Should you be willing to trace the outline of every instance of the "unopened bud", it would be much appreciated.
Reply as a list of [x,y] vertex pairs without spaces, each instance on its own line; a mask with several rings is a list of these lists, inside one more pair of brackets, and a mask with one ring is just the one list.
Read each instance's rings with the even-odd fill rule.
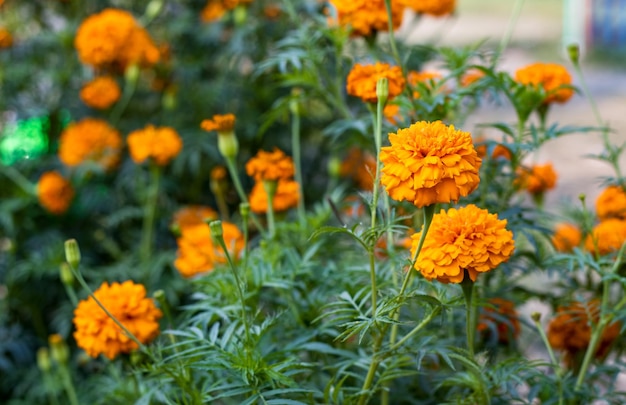
[[49,336],[50,353],[52,358],[59,364],[66,364],[69,358],[69,349],[62,336],[58,334],[54,334]]
[[241,6],[237,6],[234,10],[233,16],[234,22],[236,26],[240,26],[244,24],[247,18],[247,9],[243,6],[239,5]]
[[146,17],[148,21],[150,21],[159,15],[162,9],[164,4],[164,0],[153,0],[146,6],[145,17]]
[[38,349],[37,354],[37,365],[40,370],[45,373],[46,373],[50,370],[52,365],[50,359],[49,351],[46,347],[42,347]]
[[67,263],[75,269],[77,268],[81,260],[81,256],[79,246],[75,239],[70,239],[65,242],[65,254]]
[[160,290],[156,290],[153,294],[153,297],[159,301],[163,300],[165,297],[165,293],[162,289],[158,289]]
[[140,69],[139,67],[135,62],[127,67],[126,68],[124,72],[124,77],[126,82],[129,83],[136,83],[138,79],[140,74]]
[[210,230],[211,234],[211,236],[216,242],[222,239],[223,238],[223,234],[222,223],[220,220],[214,220],[209,223]]
[[539,322],[541,318],[541,313],[537,312],[532,312],[531,315],[531,319],[536,322]]
[[291,94],[292,96],[289,102],[289,104],[290,112],[294,115],[299,115],[300,113],[300,104],[299,97],[302,92],[302,90],[298,88],[293,88]]
[[378,79],[376,87],[376,94],[379,101],[380,102],[384,105],[386,103],[389,93],[388,79],[384,77],[379,79]]
[[177,100],[177,94],[176,89],[171,86],[170,86],[163,94],[161,102],[164,109],[170,111],[175,109],[178,103]]
[[246,202],[244,203],[242,203],[239,205],[240,213],[245,223],[246,221],[245,220],[249,217],[250,211],[250,204]]
[[74,281],[74,275],[73,275],[71,270],[69,264],[65,262],[61,263],[59,270],[60,272],[60,278],[63,284],[69,286],[73,285]]
[[238,140],[233,131],[226,132],[218,132],[218,149],[222,155],[227,159],[231,159],[237,156],[238,150]]
[[329,160],[327,166],[329,175],[334,178],[337,178],[341,176],[341,160],[336,156],[332,156]]
[[569,58],[575,66],[579,63],[580,53],[580,48],[578,44],[577,43],[573,43],[567,46],[567,51]]
[[586,195],[584,193],[580,193],[582,194],[579,194],[578,198],[581,202],[582,203],[584,204],[586,200]]

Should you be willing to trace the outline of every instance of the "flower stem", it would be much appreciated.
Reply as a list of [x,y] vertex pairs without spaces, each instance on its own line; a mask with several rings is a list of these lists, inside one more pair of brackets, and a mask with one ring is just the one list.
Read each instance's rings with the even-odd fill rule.
[[392,53],[396,62],[403,72],[404,72],[401,59],[397,48],[395,39],[392,14],[391,0],[385,0],[386,14],[387,12],[388,28],[389,42],[391,47]]
[[511,40],[513,32],[517,23],[517,21],[521,14],[522,9],[524,4],[524,0],[516,0],[514,6],[512,14],[510,19],[505,34],[503,35],[499,45],[497,49],[496,54],[494,60],[495,64],[499,58],[507,47]]
[[59,370],[64,388],[68,397],[70,405],[79,405],[80,403],[77,396],[76,391],[66,363],[60,366]]
[[159,192],[159,186],[161,174],[161,168],[155,162],[150,162],[150,177],[144,209],[144,216],[142,234],[140,249],[140,256],[141,260],[144,265],[150,260],[152,252],[154,225],[156,212],[156,208]]
[[274,209],[273,205],[276,192],[277,185],[277,181],[263,180],[263,186],[267,196],[267,209],[266,214],[268,226],[269,234],[269,239],[274,239],[275,235],[275,220]]
[[11,180],[28,195],[35,196],[37,195],[36,186],[32,183],[16,169],[10,166],[7,166],[0,164],[0,173],[2,173]]
[[368,250],[370,266],[371,291],[371,296],[372,316],[376,316],[375,315],[377,308],[377,296],[378,292],[377,290],[376,271],[375,250],[374,246]]
[[541,339],[545,346],[548,352],[555,374],[557,378],[557,382],[559,394],[559,400],[558,404],[561,405],[563,404],[563,394],[562,375],[562,371],[560,366],[556,359],[554,352],[546,334],[545,331],[540,323],[539,318],[532,314],[534,324],[540,335]]
[[303,182],[301,158],[301,140],[300,121],[299,104],[297,100],[291,100],[292,126],[291,125],[292,144],[292,150],[295,169],[295,178],[298,185],[299,197],[297,207],[297,211],[300,225],[303,229],[306,225],[305,206],[303,187]]
[[[110,118],[110,122],[113,127],[117,125],[123,113],[126,109],[131,99],[135,92],[139,74],[135,75],[131,75],[126,81],[121,99],[117,102],[114,108],[111,113]],[[129,69],[140,69],[137,67],[131,67],[126,68]]]
[[425,317],[425,318],[400,340],[390,346],[390,351],[396,350],[409,340],[412,336],[416,334],[432,321],[433,318],[438,315],[441,311],[441,306],[437,306],[432,310],[430,314]]
[[[232,180],[239,197],[243,203],[249,203],[249,202],[241,184],[236,167],[235,163],[234,158],[227,157],[225,158],[228,169]],[[265,235],[265,230],[261,225],[258,219],[254,213],[250,211],[250,217],[255,225],[258,231],[263,235]]]
[[381,173],[380,154],[382,139],[382,118],[385,101],[378,98],[377,105],[376,114],[374,118],[374,126],[375,128],[374,135],[376,154],[376,166],[375,175],[372,192],[372,202],[370,207],[371,215],[371,227],[373,228],[376,226],[377,212],[379,193],[379,186]]
[[465,274],[461,285],[464,295],[466,303],[466,330],[468,350],[472,359],[474,356],[475,328],[475,317],[476,313],[473,299],[474,283],[471,279],[467,270],[464,270]]

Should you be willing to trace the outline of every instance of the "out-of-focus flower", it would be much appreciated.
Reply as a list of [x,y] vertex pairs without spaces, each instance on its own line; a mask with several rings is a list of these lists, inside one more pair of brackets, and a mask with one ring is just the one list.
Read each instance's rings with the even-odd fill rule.
[[484,77],[485,77],[485,72],[479,69],[469,69],[461,78],[460,81],[460,85],[463,87],[467,87],[471,85]]
[[599,219],[604,220],[610,218],[626,219],[626,193],[622,187],[615,185],[613,185],[606,188],[598,197],[596,201],[596,212]]
[[410,8],[419,13],[435,16],[437,17],[446,15],[451,14],[455,11],[456,5],[456,0],[398,0],[399,3],[405,6]]
[[68,166],[77,166],[83,163],[90,162],[100,165],[104,170],[108,170],[114,167],[118,163],[122,145],[122,139],[118,131],[113,128],[104,120],[91,118],[87,118],[77,122],[70,124],[61,134],[58,154],[61,161]]
[[3,48],[10,48],[13,44],[13,37],[11,33],[5,28],[0,28],[0,49]]
[[582,233],[579,227],[570,223],[561,223],[556,226],[551,240],[556,250],[560,252],[571,252],[574,248],[579,246],[582,240]]
[[360,98],[365,102],[376,103],[378,99],[376,89],[378,80],[384,78],[388,78],[388,100],[391,100],[402,92],[406,84],[406,82],[402,74],[402,70],[397,66],[392,66],[386,63],[378,62],[372,65],[367,65],[355,64],[348,75],[346,88],[348,94]]
[[[496,297],[489,300],[488,305],[482,308],[482,312],[479,318],[477,326],[477,330],[490,337],[495,337],[496,341],[503,344],[507,344],[515,339],[519,336],[521,329],[520,323],[517,312],[515,308],[515,303],[506,299]],[[491,335],[495,332],[496,336]]]
[[384,108],[383,110],[383,114],[386,119],[393,125],[398,125],[398,123],[402,120],[400,106],[396,104],[388,103],[387,103]]
[[[227,262],[226,257],[221,247],[213,242],[209,225],[205,223],[199,225],[186,227],[182,229],[181,237],[177,239],[178,249],[177,256],[174,265],[182,276],[186,277],[190,277],[207,272],[212,271],[217,264],[223,264]],[[222,222],[223,237],[229,253],[233,260],[237,258],[244,247],[244,242],[243,235],[236,225],[228,222]]]
[[551,163],[547,163],[542,165],[534,165],[530,168],[520,167],[518,171],[518,178],[516,179],[516,183],[519,187],[527,190],[530,194],[535,195],[541,194],[556,187],[557,175]]
[[281,179],[290,179],[294,174],[294,165],[292,159],[277,148],[274,148],[273,152],[259,151],[256,156],[250,159],[246,164],[246,171],[248,175],[254,178],[257,182],[265,180],[273,181],[277,181]]
[[[388,19],[384,0],[330,0],[330,2],[336,9],[339,26],[350,27],[352,35],[363,36],[369,36],[374,34],[379,31],[388,31]],[[392,25],[394,30],[398,28],[401,24],[404,10],[404,6],[397,1],[391,1],[392,9]]]
[[201,20],[206,23],[209,23],[220,20],[228,11],[235,9],[238,5],[243,4],[248,4],[252,2],[252,0],[208,0],[205,6],[201,12]]
[[200,125],[202,129],[209,132],[214,131],[218,132],[218,149],[222,155],[227,159],[234,159],[238,152],[239,146],[237,138],[234,133],[235,115],[232,114],[218,115],[213,116],[212,118],[203,120]]
[[127,138],[130,154],[134,162],[141,163],[150,158],[154,160],[158,165],[162,166],[166,165],[175,157],[179,154],[183,146],[182,140],[176,131],[170,127],[156,127],[149,125],[143,129],[137,130],[130,133]]
[[408,82],[411,88],[414,89],[413,94],[414,99],[420,98],[420,94],[417,88],[418,83],[423,83],[426,87],[431,88],[431,84],[438,81],[442,79],[442,73],[435,71],[425,71],[419,72],[415,71],[411,71],[408,75]]
[[[147,343],[159,335],[159,323],[162,313],[156,306],[153,299],[146,297],[146,290],[144,286],[129,280],[122,283],[103,283],[93,294],[111,314],[120,322],[143,344]],[[127,353],[138,348],[137,344],[126,335],[102,309],[93,298],[89,298],[81,301],[75,309],[73,322],[76,329],[74,337],[78,346],[86,351],[89,356],[94,357],[103,354],[110,359],[114,359],[119,353]]]
[[116,80],[109,76],[102,76],[94,79],[83,86],[80,92],[80,99],[88,106],[97,109],[106,109],[118,101],[121,95],[121,90]]
[[218,219],[218,213],[210,207],[198,205],[190,205],[181,208],[174,213],[172,221],[172,225],[182,232],[183,229],[208,223],[209,221]]
[[575,92],[570,88],[565,86],[572,85],[572,80],[571,76],[565,67],[559,64],[547,63],[535,63],[515,71],[515,81],[522,84],[527,85],[542,86],[546,93],[546,97],[543,103],[547,104],[555,102],[559,103],[563,103],[569,100]]
[[586,238],[585,243],[585,247],[588,251],[603,255],[619,250],[624,242],[626,242],[626,220],[623,220],[615,218],[609,218],[599,223]]
[[383,165],[381,180],[387,192],[394,200],[401,201],[406,200],[418,207],[423,207],[431,204],[456,202],[460,197],[468,195],[477,188],[480,180],[478,174],[481,162],[473,145],[471,135],[467,132],[455,129],[452,125],[448,126],[439,121],[431,122],[421,121],[389,135],[391,146],[381,148],[380,158]]
[[[465,269],[472,281],[476,281],[478,273],[488,272],[509,259],[514,252],[514,244],[513,233],[506,229],[507,220],[499,220],[496,214],[490,214],[487,210],[481,209],[474,205],[469,205],[460,209],[450,208],[447,212],[443,210],[434,216],[423,246],[414,266],[426,279],[431,280],[435,279],[443,283],[462,283]],[[418,247],[421,232],[412,235],[413,242],[411,253],[413,257]]]
[[209,119],[202,120],[201,127],[202,129],[209,132],[211,131],[222,132],[228,132],[233,131],[236,118],[234,114],[226,114],[222,115],[218,114]]
[[282,14],[282,10],[278,4],[269,4],[264,7],[263,12],[263,13],[265,17],[271,20],[275,20],[276,19]]
[[37,193],[39,202],[41,206],[51,213],[58,215],[64,213],[69,207],[74,197],[75,193],[71,183],[59,173],[55,171],[50,171],[42,174],[37,185]]
[[[273,199],[273,208],[275,212],[285,211],[296,206],[297,206],[300,197],[298,183],[292,180],[280,179],[277,184],[276,192]],[[262,182],[257,182],[252,189],[249,198],[250,207],[253,212],[261,214],[262,213],[266,213],[268,208],[268,201],[267,194]]]
[[[507,160],[511,160],[511,151],[507,147],[502,144],[497,143],[493,148],[491,156],[491,159],[495,159],[502,158]],[[488,147],[487,145],[482,137],[478,137],[475,142],[477,144],[476,149],[478,155],[482,160],[487,154]]]
[[340,170],[340,175],[344,177],[351,177],[358,187],[363,190],[372,190],[373,186],[373,179],[376,168],[376,162],[374,156],[367,152],[363,151],[356,147],[354,147],[349,150],[347,155],[341,163]]

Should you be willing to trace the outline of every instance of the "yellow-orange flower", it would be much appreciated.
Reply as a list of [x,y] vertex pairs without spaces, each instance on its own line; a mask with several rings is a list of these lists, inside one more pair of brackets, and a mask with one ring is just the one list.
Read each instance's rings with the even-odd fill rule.
[[383,114],[386,119],[393,125],[398,125],[398,124],[402,118],[401,113],[400,106],[396,104],[388,103],[387,103],[384,108],[383,110]]
[[62,133],[60,137],[59,153],[59,157],[62,162],[69,166],[75,166],[88,162],[97,164],[106,170],[113,168],[118,163],[122,144],[122,139],[118,131],[113,128],[105,121],[100,119],[87,118],[78,122],[70,124]]
[[[339,25],[351,28],[352,35],[364,36],[368,36],[380,31],[388,31],[388,19],[384,0],[330,0],[330,2],[335,8],[337,12],[337,17]],[[398,28],[402,22],[404,6],[395,1],[391,1],[392,9],[392,25],[394,30]]]
[[13,37],[11,33],[5,28],[0,28],[0,49],[3,48],[10,48],[13,44]]
[[485,72],[479,69],[474,68],[469,70],[461,77],[460,81],[460,85],[463,87],[467,87],[476,82],[484,77],[485,77]]
[[[441,210],[440,214],[435,214],[418,258],[414,266],[426,279],[431,280],[435,279],[444,283],[462,283],[465,269],[472,281],[476,280],[478,274],[492,270],[500,264],[507,261],[514,251],[513,233],[506,229],[507,220],[499,220],[496,214],[490,214],[487,210],[481,209],[474,205],[469,205],[460,209],[451,208],[447,211]],[[411,253],[413,258],[418,246],[421,232],[412,235],[413,242]]]
[[[285,211],[297,205],[300,197],[299,192],[299,187],[297,182],[292,180],[280,179],[277,184],[276,192],[273,201],[273,208],[275,212]],[[266,192],[262,182],[257,182],[252,189],[249,198],[250,207],[253,212],[258,213],[266,213],[268,208],[268,200]]]
[[[507,160],[511,160],[511,152],[505,145],[497,143],[492,151],[491,158],[494,159],[502,158]],[[487,145],[482,137],[476,139],[477,146],[475,147],[479,157],[482,159],[487,155],[488,146]]]
[[543,165],[533,165],[532,167],[528,168],[521,167],[518,171],[518,178],[516,179],[516,183],[519,187],[524,188],[531,194],[536,195],[546,192],[548,190],[552,189],[556,186],[557,176],[556,172],[555,172],[551,163],[547,163]]
[[[221,247],[215,244],[212,239],[209,225],[205,223],[197,225],[183,228],[181,236],[177,241],[178,247],[178,252],[174,265],[182,276],[188,277],[207,272],[212,271],[217,264],[222,264],[227,262],[226,257]],[[236,225],[228,222],[222,222],[223,236],[225,243],[232,258],[236,259],[244,247],[243,235]]]
[[172,225],[176,227],[181,231],[186,228],[195,226],[205,224],[209,221],[218,219],[218,213],[210,207],[198,205],[190,205],[181,208],[174,213]]
[[[408,82],[412,89],[416,89],[417,87],[418,83],[423,83],[426,87],[431,88],[431,82],[435,82],[442,79],[442,73],[435,71],[425,71],[419,72],[415,71],[411,71],[408,75]],[[416,90],[412,93],[414,98],[420,98],[420,93]]]
[[[551,346],[555,349],[564,351],[566,355],[565,359],[567,363],[571,364],[576,354],[587,350],[591,338],[590,315],[592,322],[598,322],[600,309],[600,305],[598,300],[594,300],[589,303],[576,303],[566,306],[562,306],[557,309],[556,315],[549,324],[547,334]],[[599,357],[605,357],[611,344],[619,336],[621,326],[619,322],[614,322],[604,330],[594,356]]]
[[74,190],[70,182],[64,178],[61,174],[55,171],[50,171],[42,174],[37,185],[37,194],[40,205],[53,214],[62,214],[68,209],[75,195]]
[[535,63],[520,69],[515,72],[515,81],[522,84],[527,85],[542,86],[546,93],[546,97],[543,104],[547,104],[555,102],[563,103],[569,100],[575,92],[570,87],[564,87],[572,84],[572,80],[571,76],[565,67],[559,64],[547,63]]
[[373,178],[376,168],[376,159],[369,153],[361,150],[361,149],[354,147],[349,150],[347,155],[341,163],[340,170],[340,175],[344,177],[351,177],[358,187],[363,190],[372,190],[373,186]]
[[556,226],[552,238],[552,242],[556,250],[560,252],[571,252],[574,248],[579,246],[582,240],[582,233],[579,227],[573,224],[567,223],[561,223]]
[[116,80],[109,76],[102,76],[95,79],[83,86],[80,92],[80,99],[88,106],[97,109],[106,109],[119,100],[121,93],[120,88]]
[[455,129],[452,125],[448,126],[439,121],[431,122],[421,121],[389,135],[391,146],[381,148],[380,158],[383,165],[381,181],[390,197],[398,201],[406,200],[421,208],[430,204],[456,202],[461,196],[466,196],[477,188],[480,180],[478,174],[481,162],[473,145],[471,135],[467,132]]
[[250,159],[246,164],[246,171],[248,175],[252,177],[258,182],[263,180],[276,181],[283,179],[288,179],[294,175],[294,165],[292,159],[277,148],[274,148],[273,152],[259,151],[256,156]]
[[593,230],[591,234],[586,237],[585,244],[585,248],[589,251],[602,255],[610,253],[614,251],[618,251],[626,240],[626,220],[623,220],[615,218],[610,218],[600,222]]
[[598,197],[596,201],[596,212],[599,219],[602,220],[612,218],[626,219],[626,193],[622,187],[613,185],[606,188]]
[[229,114],[221,115],[217,114],[212,117],[212,119],[206,119],[201,122],[201,128],[206,131],[229,132],[233,130],[236,118],[234,114]]
[[155,127],[151,124],[142,129],[134,131],[129,134],[127,140],[131,157],[135,163],[141,163],[148,159],[152,158],[158,165],[163,166],[167,164],[175,157],[179,154],[183,146],[182,140],[176,131],[170,127]]
[[402,92],[406,84],[401,68],[397,66],[392,66],[386,63],[378,62],[372,65],[367,65],[355,64],[348,75],[346,88],[348,94],[360,98],[365,102],[376,103],[378,99],[376,92],[377,83],[379,79],[388,78],[388,100],[391,100]]
[[[489,300],[489,305],[485,306],[479,318],[477,326],[477,330],[501,343],[506,344],[515,339],[519,336],[521,329],[520,323],[514,302],[506,299],[496,297]],[[495,331],[496,336],[492,336]]]
[[77,30],[74,44],[81,62],[98,68],[111,65],[118,66],[123,69],[131,63],[136,63],[143,66],[149,66],[155,64],[159,59],[159,51],[146,31],[140,27],[130,13],[123,10],[109,8],[85,18]]
[[441,16],[451,14],[455,11],[456,5],[456,0],[399,0],[399,3],[410,8],[419,13],[426,14],[434,16]]
[[[162,313],[156,306],[153,299],[146,297],[146,290],[144,286],[133,282],[129,280],[122,283],[103,283],[93,294],[111,314],[119,321],[142,343],[147,343],[159,335],[159,323]],[[126,335],[100,307],[93,298],[89,298],[81,301],[75,309],[73,322],[76,329],[74,337],[78,346],[83,349],[92,357],[96,357],[101,354],[112,360],[120,353],[127,353],[138,348],[137,344]]]

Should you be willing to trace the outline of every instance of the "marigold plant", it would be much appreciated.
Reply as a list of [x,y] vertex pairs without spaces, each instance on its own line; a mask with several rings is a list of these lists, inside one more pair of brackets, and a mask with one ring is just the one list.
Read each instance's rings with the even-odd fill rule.
[[131,157],[135,163],[141,163],[149,159],[153,159],[158,165],[162,166],[166,165],[179,154],[183,146],[182,140],[176,131],[170,127],[156,127],[148,124],[145,128],[131,132],[127,137],[127,141]]
[[[384,0],[330,0],[330,4],[334,6],[336,10],[336,15],[339,25],[350,28],[352,35],[361,36],[369,36],[374,34],[379,31],[388,31],[388,19]],[[394,30],[398,28],[402,22],[404,7],[396,1],[392,1],[392,25]]]
[[556,225],[553,235],[551,239],[556,250],[560,252],[571,252],[574,248],[579,246],[582,240],[582,232],[578,226],[570,223],[561,223]]
[[622,187],[616,185],[612,185],[604,189],[598,197],[596,201],[596,214],[600,220],[604,220],[610,218],[626,219],[626,193]]
[[110,170],[118,164],[122,146],[122,139],[120,133],[109,125],[106,121],[100,119],[90,118],[86,118],[82,120],[71,124],[62,132],[60,137],[58,154],[60,159],[65,165],[73,167],[87,162],[96,164],[100,166],[105,170]]
[[53,214],[61,214],[67,211],[74,197],[75,193],[71,183],[66,179],[57,171],[50,171],[42,174],[37,185],[37,194],[40,205]]
[[489,338],[491,338],[500,343],[507,344],[511,342],[517,338],[521,331],[521,325],[519,320],[519,316],[515,308],[515,302],[504,298],[495,297],[490,299],[487,304],[482,309],[477,326],[477,330]]
[[378,99],[376,89],[378,80],[384,78],[388,78],[388,101],[402,93],[406,84],[402,71],[398,66],[392,66],[386,63],[377,63],[368,65],[355,64],[348,75],[346,88],[348,94],[360,98],[365,102],[376,103]]
[[257,182],[262,180],[277,181],[281,179],[288,179],[294,175],[294,165],[292,159],[279,149],[275,147],[272,152],[267,152],[262,150],[258,152],[256,156],[250,159],[246,164],[246,171],[248,175],[254,178]]
[[569,86],[573,83],[571,76],[565,67],[561,65],[552,63],[535,63],[515,71],[515,80],[519,83],[526,85],[540,86],[546,91],[546,97],[543,104],[558,103],[565,103],[573,96],[574,92]]
[[467,132],[455,129],[452,125],[448,126],[439,121],[427,122],[421,121],[389,135],[391,146],[381,148],[380,158],[383,165],[381,181],[390,197],[398,201],[408,201],[420,208],[431,204],[456,202],[460,198],[468,195],[477,188],[480,180],[478,174],[481,162],[473,145],[471,135]]
[[[276,190],[273,200],[273,208],[275,212],[285,211],[296,206],[300,198],[299,191],[299,187],[296,181],[284,179],[279,179]],[[249,201],[251,210],[256,213],[266,213],[268,208],[268,200],[267,193],[262,183],[263,182],[257,182],[252,189],[249,196]]]
[[[506,229],[507,220],[499,220],[497,214],[491,214],[487,211],[472,204],[458,209],[451,207],[448,211],[442,210],[434,216],[422,248],[413,267],[429,280],[436,280],[443,283],[461,283],[464,279],[464,271],[467,271],[472,281],[476,281],[478,274],[490,271],[509,259],[513,253],[515,245],[512,232]],[[411,250],[412,257],[416,253],[420,238],[421,232],[412,235],[413,242]]]
[[[93,294],[107,310],[130,332],[142,343],[147,343],[154,339],[159,333],[159,325],[158,321],[162,315],[161,311],[157,308],[153,299],[146,297],[146,290],[144,286],[129,280],[122,283],[103,283]],[[128,353],[138,348],[137,344],[120,329],[113,319],[108,316],[92,297],[79,302],[74,312],[73,322],[75,327],[74,337],[78,346],[87,352],[88,356],[95,357],[101,354],[105,355],[108,359],[113,359],[122,353]]]
[[97,109],[106,109],[118,101],[121,95],[121,91],[117,82],[113,77],[107,76],[102,76],[94,79],[83,86],[80,92],[80,99],[88,106]]

